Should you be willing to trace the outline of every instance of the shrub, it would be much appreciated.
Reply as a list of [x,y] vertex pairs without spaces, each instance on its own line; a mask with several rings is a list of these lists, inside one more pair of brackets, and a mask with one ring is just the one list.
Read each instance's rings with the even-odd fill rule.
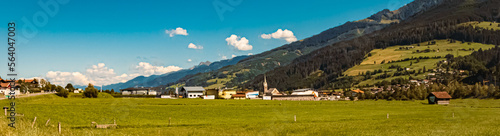
[[69,93],[68,90],[64,89],[60,90],[55,94],[61,97],[68,98]]
[[92,84],[89,84],[87,88],[85,88],[85,90],[83,94],[84,97],[91,98],[97,98],[98,96],[98,90],[95,88],[94,88]]

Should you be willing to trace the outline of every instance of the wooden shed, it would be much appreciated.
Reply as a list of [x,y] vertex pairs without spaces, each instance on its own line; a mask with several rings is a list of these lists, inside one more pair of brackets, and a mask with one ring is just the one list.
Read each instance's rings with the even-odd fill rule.
[[429,104],[448,104],[450,103],[450,99],[453,98],[446,92],[431,92],[427,97]]

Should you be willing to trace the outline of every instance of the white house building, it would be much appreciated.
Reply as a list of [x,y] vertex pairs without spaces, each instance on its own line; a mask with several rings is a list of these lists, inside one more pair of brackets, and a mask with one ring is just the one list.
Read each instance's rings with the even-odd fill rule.
[[138,88],[130,88],[122,89],[120,90],[123,96],[124,95],[157,95],[157,91],[156,90],[152,90],[152,88],[145,87],[142,87]]
[[[0,93],[2,93],[4,95],[9,95],[9,94],[11,91],[9,87],[10,83],[0,83]],[[15,85],[19,87],[14,91],[15,93],[15,95],[19,95],[21,94],[19,85]]]
[[203,87],[195,86],[193,87],[182,87],[179,93],[180,96],[183,96],[183,98],[199,98],[204,95],[205,89]]
[[255,99],[259,97],[259,91],[250,91],[252,92],[247,92],[246,94],[246,98],[249,99]]

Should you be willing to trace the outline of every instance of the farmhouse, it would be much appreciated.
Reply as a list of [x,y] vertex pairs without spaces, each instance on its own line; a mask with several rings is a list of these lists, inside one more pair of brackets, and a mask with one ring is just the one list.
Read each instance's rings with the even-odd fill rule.
[[450,103],[450,99],[453,98],[446,92],[432,92],[428,95],[430,96],[427,96],[429,104],[448,104]]
[[233,94],[236,94],[237,93],[236,90],[235,90],[231,88],[224,88],[226,89],[221,89],[223,90],[219,91],[219,97],[225,99],[231,99]]
[[194,87],[182,87],[180,91],[180,95],[184,97],[182,98],[199,98],[204,95],[205,89],[202,87],[196,86],[192,86]]
[[141,88],[130,88],[122,89],[120,90],[123,96],[124,95],[156,95],[157,93],[156,91],[151,88],[139,87]]
[[[0,93],[4,95],[9,95],[9,94],[11,90],[10,91],[11,86],[10,88],[10,83],[0,83]],[[20,87],[19,89],[20,85],[18,84],[16,84],[16,88],[17,87],[15,91],[15,94],[18,95],[20,94]]]
[[[17,87],[15,92],[17,93],[15,94],[21,94],[20,90],[21,84],[21,82],[26,83],[28,84],[23,84],[24,87],[28,87],[30,88],[37,87],[39,86],[39,82],[35,79],[19,79],[21,80],[17,80],[15,84],[16,84],[15,86]],[[1,85],[0,90],[0,94],[8,95],[9,91],[10,93],[9,84],[13,81],[11,80],[5,80],[0,77],[0,81]]]
[[29,87],[35,87],[39,86],[39,82],[35,79],[22,79],[21,81],[25,83],[29,83]]

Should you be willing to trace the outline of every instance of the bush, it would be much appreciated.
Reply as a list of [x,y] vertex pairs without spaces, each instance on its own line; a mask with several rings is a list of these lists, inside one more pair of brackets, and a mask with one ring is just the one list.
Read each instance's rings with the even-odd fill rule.
[[94,88],[92,84],[89,84],[87,88],[86,87],[84,93],[83,91],[83,96],[89,98],[97,98],[98,96],[98,90],[95,88]]
[[69,93],[68,90],[64,89],[60,90],[57,90],[59,91],[55,94],[61,97],[68,98]]

